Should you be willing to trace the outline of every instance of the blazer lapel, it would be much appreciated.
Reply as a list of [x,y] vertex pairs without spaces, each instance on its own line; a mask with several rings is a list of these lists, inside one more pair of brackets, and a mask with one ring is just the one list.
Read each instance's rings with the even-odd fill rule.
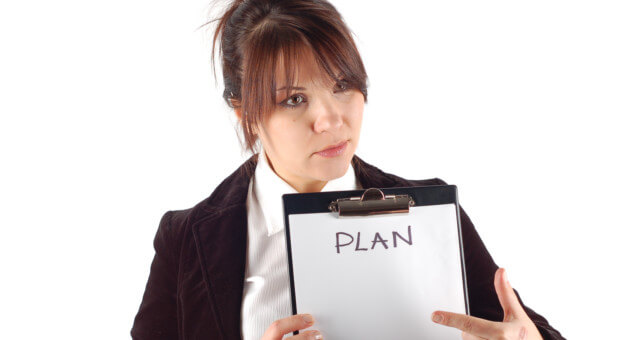
[[212,218],[194,225],[193,230],[202,269],[202,273],[210,301],[222,339],[237,339],[240,335],[240,312],[243,292],[247,235],[246,206],[242,204],[223,209]]
[[[192,224],[192,231],[195,239],[203,277],[213,314],[220,333],[220,337],[224,339],[239,339],[241,335],[240,320],[246,262],[247,222],[246,202],[249,183],[254,173],[258,155],[254,155],[218,186],[208,198],[196,206],[197,211]],[[409,185],[407,181],[394,175],[388,174],[365,162],[355,155],[352,160],[353,168],[362,188],[404,186]]]
[[241,335],[240,328],[240,315],[243,292],[246,256],[247,230],[247,224],[246,201],[249,184],[257,163],[257,157],[253,156],[220,184],[205,201],[196,206],[197,212],[192,227],[193,236],[195,240],[203,277],[212,311],[222,339],[239,339]]

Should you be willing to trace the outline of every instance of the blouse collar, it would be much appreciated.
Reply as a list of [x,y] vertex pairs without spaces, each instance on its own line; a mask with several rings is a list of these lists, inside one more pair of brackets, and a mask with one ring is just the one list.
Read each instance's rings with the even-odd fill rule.
[[[282,195],[289,193],[298,193],[298,191],[291,186],[277,175],[269,165],[263,147],[259,154],[254,176],[254,190],[263,213],[268,231],[268,237],[284,229],[284,225],[283,206]],[[328,181],[321,191],[334,191],[357,190],[362,188],[357,180],[352,164],[350,164],[345,174],[341,177]]]

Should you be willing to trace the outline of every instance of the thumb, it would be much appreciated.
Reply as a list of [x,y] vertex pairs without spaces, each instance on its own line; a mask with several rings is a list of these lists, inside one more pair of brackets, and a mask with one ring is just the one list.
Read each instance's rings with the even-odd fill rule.
[[521,316],[525,312],[518,299],[507,278],[505,268],[499,268],[495,274],[494,283],[498,298],[504,312],[504,322],[508,322]]

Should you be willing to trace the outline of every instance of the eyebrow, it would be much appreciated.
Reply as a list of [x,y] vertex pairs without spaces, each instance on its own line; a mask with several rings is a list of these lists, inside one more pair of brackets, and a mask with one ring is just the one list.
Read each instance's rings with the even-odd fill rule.
[[291,90],[305,90],[305,88],[303,87],[282,87],[278,89],[277,90],[277,91],[281,91],[289,88]]

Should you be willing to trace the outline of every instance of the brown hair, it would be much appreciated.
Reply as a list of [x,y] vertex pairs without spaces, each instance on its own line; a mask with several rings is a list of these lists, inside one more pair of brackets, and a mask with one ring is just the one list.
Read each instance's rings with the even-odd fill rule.
[[310,51],[324,75],[347,88],[360,90],[367,102],[367,76],[362,60],[349,30],[336,8],[325,0],[234,0],[222,16],[212,21],[219,21],[213,37],[212,56],[213,69],[217,41],[220,37],[219,50],[225,87],[223,97],[231,108],[240,109],[242,130],[245,138],[245,148],[254,152],[257,135],[255,127],[265,119],[276,107],[276,70],[280,60],[285,71],[286,84],[280,84],[288,88],[286,96],[289,96],[301,58]]

